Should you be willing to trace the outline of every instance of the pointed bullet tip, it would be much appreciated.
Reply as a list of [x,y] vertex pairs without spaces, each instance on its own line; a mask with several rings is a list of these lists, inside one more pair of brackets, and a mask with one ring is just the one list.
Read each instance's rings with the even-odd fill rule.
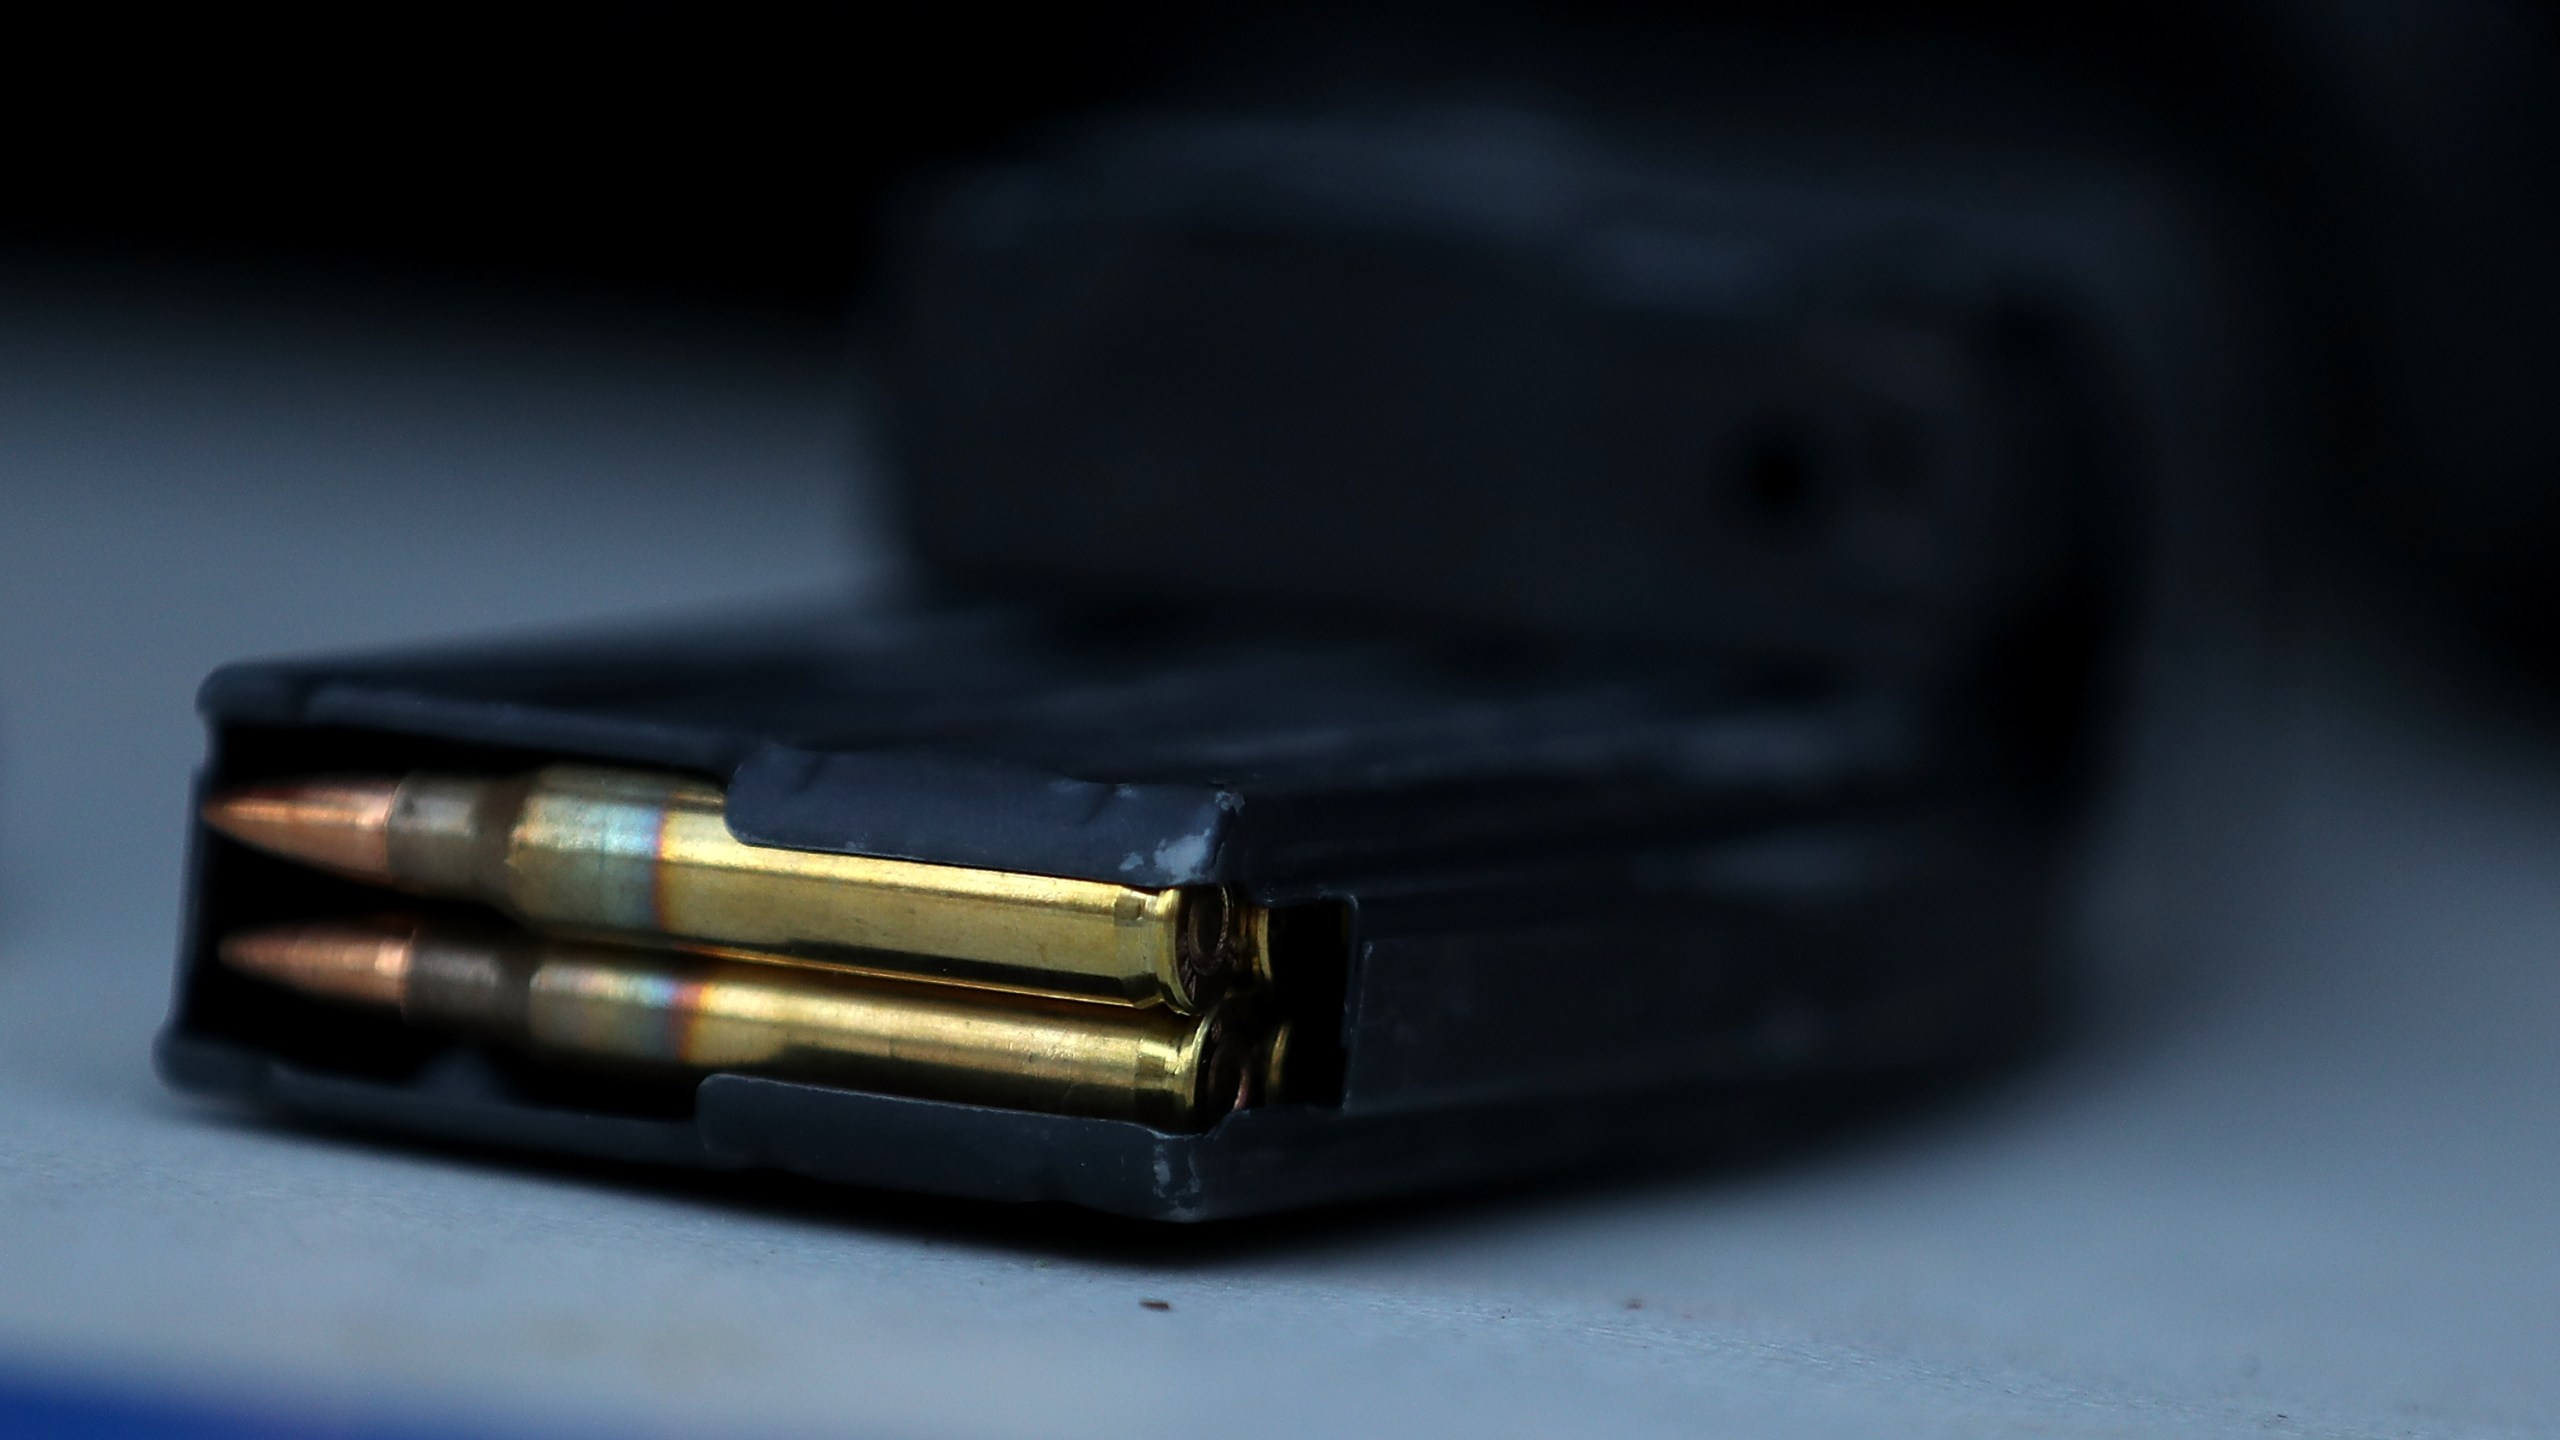
[[282,857],[374,883],[388,883],[392,874],[389,853],[390,817],[399,782],[396,778],[333,777],[237,786],[218,791],[207,799],[201,812],[207,825],[237,841]]
[[322,997],[358,1003],[395,1007],[401,1003],[417,931],[415,923],[388,917],[380,920],[279,925],[235,932],[222,938],[216,950],[221,961],[235,970]]

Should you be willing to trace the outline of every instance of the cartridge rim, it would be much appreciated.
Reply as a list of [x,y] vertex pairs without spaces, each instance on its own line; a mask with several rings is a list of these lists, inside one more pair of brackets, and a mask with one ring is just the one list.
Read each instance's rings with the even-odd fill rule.
[[1190,1115],[1184,1118],[1198,1128],[1208,1128],[1233,1111],[1249,1103],[1245,1094],[1251,1067],[1244,1062],[1251,1045],[1238,1043],[1238,1027],[1224,1010],[1212,1012],[1197,1030],[1194,1088]]
[[1174,978],[1184,991],[1180,1003],[1205,1009],[1225,995],[1252,990],[1268,984],[1267,959],[1263,949],[1263,911],[1225,885],[1182,889],[1174,958]]

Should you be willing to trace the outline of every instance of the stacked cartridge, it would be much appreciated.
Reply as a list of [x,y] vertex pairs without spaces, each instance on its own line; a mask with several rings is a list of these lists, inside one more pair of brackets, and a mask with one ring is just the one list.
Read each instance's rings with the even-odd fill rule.
[[558,764],[518,775],[410,774],[306,777],[221,789],[205,802],[206,823],[234,840],[284,859],[435,905],[244,927],[221,936],[216,952],[227,967],[266,984],[598,1072],[751,1073],[900,1095],[1195,1130],[1276,1090],[1286,1029],[1268,1016],[1268,914],[1213,885],[1144,889],[1096,881],[745,844],[731,833],[720,788],[680,775]]

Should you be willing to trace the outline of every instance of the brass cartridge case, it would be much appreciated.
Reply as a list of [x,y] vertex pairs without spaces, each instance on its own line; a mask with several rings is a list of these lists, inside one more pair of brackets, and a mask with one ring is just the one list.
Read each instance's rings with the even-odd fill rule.
[[369,920],[265,927],[226,935],[218,950],[228,966],[308,993],[359,1005],[394,1006],[413,1024],[468,1033],[556,1061],[594,1066],[754,1073],[893,1094],[1137,1122],[1168,1130],[1198,1129],[1258,1095],[1279,1060],[1279,1037],[1246,1033],[1218,1012],[1190,1018],[1161,1007],[1104,1006],[880,979],[800,963],[716,957],[437,925],[393,915]]
[[254,786],[215,795],[207,804],[208,822],[241,840],[319,866],[421,894],[481,901],[553,933],[791,956],[876,973],[1198,1014],[1222,992],[1262,978],[1262,914],[1214,886],[1149,891],[1103,882],[747,845],[730,834],[719,788],[681,776],[561,764],[509,779],[413,773],[404,777],[342,778]]

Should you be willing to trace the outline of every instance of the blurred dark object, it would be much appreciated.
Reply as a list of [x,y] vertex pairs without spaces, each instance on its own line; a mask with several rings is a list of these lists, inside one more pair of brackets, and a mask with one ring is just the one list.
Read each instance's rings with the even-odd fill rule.
[[2078,295],[2054,294],[2009,233],[2054,218],[2008,202],[1956,217],[1874,196],[1825,156],[1778,173],[1680,148],[1654,117],[1597,125],[1552,93],[1450,102],[1403,75],[1317,110],[1129,110],[923,190],[883,269],[886,395],[919,558],[943,585],[1060,603],[1101,598],[1162,606],[1249,601],[1304,613],[1441,621],[1585,643],[1735,655],[1933,701],[1949,719],[1940,743],[2024,761],[2042,783],[2073,749],[2097,661],[2128,598],[2130,437],[2088,358]]
[[2560,251],[2560,71],[2550,7],[2519,0],[2271,1],[2185,4],[1550,4],[1501,7],[1108,4],[1034,15],[994,7],[886,6],[855,13],[630,6],[368,11],[356,17],[63,9],[11,20],[6,51],[16,153],[0,233],[18,243],[419,272],[462,270],[831,316],[864,278],[879,194],[919,167],[1001,146],[1049,118],[1179,90],[1258,102],[1297,82],[1301,101],[1407,84],[1463,99],[1469,87],[1652,127],[1798,128],[1853,149],[1947,140],[2054,158],[2107,152],[2192,182],[2222,233],[2267,245],[2271,262],[2251,278],[2273,384],[2291,390],[2303,430],[2270,479],[2290,561],[2368,582],[2377,561],[2452,599],[2490,631],[2549,658],[2560,648],[2560,588],[2541,559],[2560,539],[2556,253]]
[[2550,558],[2560,541],[2560,235],[2560,26],[2550,5],[2491,0],[2367,4],[2271,6],[2274,32],[2294,64],[2309,153],[2297,181],[2272,191],[2303,240],[2314,346],[2334,356],[2334,455],[2363,543],[2406,559],[2489,634],[2553,673],[2560,673],[2560,570]]
[[1245,595],[1491,620],[1552,632],[1670,634],[1877,666],[1931,662],[1955,612],[2010,608],[2073,547],[2071,503],[2106,444],[2076,356],[2027,298],[1900,214],[1879,215],[1851,188],[1799,183],[1774,195],[1737,186],[1728,165],[1660,158],[1527,107],[1439,111],[1389,98],[1368,116],[1145,116],[963,181],[922,216],[887,284],[902,321],[890,349],[916,532],[935,569],[968,579],[1127,595]]

